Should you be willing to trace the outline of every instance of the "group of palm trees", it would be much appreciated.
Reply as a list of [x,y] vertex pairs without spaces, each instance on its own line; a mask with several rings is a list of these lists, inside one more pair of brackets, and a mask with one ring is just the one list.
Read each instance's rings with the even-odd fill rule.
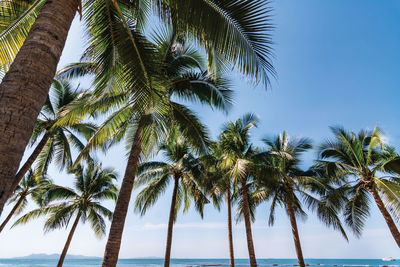
[[[163,140],[171,127],[178,127],[183,135],[200,150],[206,150],[207,131],[190,109],[176,100],[200,102],[224,110],[228,108],[230,101],[229,83],[223,78],[224,71],[234,68],[253,82],[268,84],[269,76],[275,74],[271,61],[271,37],[270,4],[262,0],[227,1],[201,0],[56,0],[0,0],[0,213],[35,160],[35,171],[45,175],[49,163],[53,160],[72,171],[85,160],[89,162],[94,149],[105,149],[122,140],[126,141],[129,153],[127,165],[115,208],[102,266],[116,266],[120,247],[123,229],[139,160],[151,154],[155,146]],[[54,78],[56,70],[74,16],[80,19],[85,28],[87,49],[80,62],[67,67]],[[65,79],[89,74],[93,81],[92,90],[66,89]],[[40,139],[29,159],[20,166],[23,154],[29,142],[33,143]],[[166,29],[155,35],[148,34],[147,25],[156,22]],[[93,128],[92,122],[97,116],[108,117],[100,127]],[[75,148],[80,152],[78,158],[72,162],[71,154]],[[63,90],[57,95],[57,87]],[[53,91],[49,93],[52,82]]]
[[[273,224],[276,205],[285,208],[291,222],[299,265],[304,266],[296,218],[305,215],[304,206],[314,211],[324,223],[338,230],[347,238],[341,219],[359,236],[369,211],[369,192],[373,197],[400,247],[400,234],[392,217],[399,218],[400,185],[397,177],[399,160],[394,150],[383,142],[378,129],[357,134],[333,127],[335,139],[318,147],[319,156],[314,165],[305,171],[301,169],[301,155],[313,147],[309,139],[290,139],[285,132],[276,138],[263,140],[266,146],[258,148],[251,144],[249,132],[258,122],[252,113],[226,125],[217,141],[212,141],[205,126],[186,103],[200,103],[227,113],[232,105],[232,92],[226,73],[233,68],[254,83],[269,84],[269,77],[275,75],[271,60],[271,23],[269,2],[262,0],[49,0],[0,0],[0,160],[0,213],[8,200],[16,203],[1,226],[0,232],[13,215],[22,212],[30,195],[39,207],[20,217],[15,224],[25,223],[40,216],[46,216],[45,230],[66,227],[73,218],[72,228],[57,266],[61,266],[79,221],[88,221],[98,236],[106,234],[104,217],[111,220],[102,266],[116,266],[126,217],[133,189],[141,190],[135,202],[135,210],[143,215],[165,190],[170,180],[173,186],[164,266],[169,266],[173,227],[179,209],[188,210],[191,201],[202,216],[204,205],[212,201],[218,209],[225,198],[227,206],[230,265],[234,265],[232,226],[232,206],[237,205],[237,218],[244,219],[251,267],[257,265],[252,237],[251,226],[257,205],[271,200],[269,224]],[[87,34],[87,48],[79,62],[71,64],[55,73],[72,20],[77,13],[82,20]],[[119,191],[115,184],[117,176],[114,170],[104,168],[95,159],[95,151],[105,151],[121,141],[126,143],[128,154],[126,168]],[[51,161],[75,176],[74,189],[54,184],[46,174]],[[115,211],[108,210],[99,202],[106,199],[116,200]],[[27,161],[20,163],[27,144],[35,146]],[[83,78],[92,80],[91,89],[83,89],[77,84]],[[164,152],[165,162],[150,162],[151,157]],[[157,31],[149,33],[147,23],[158,23]]]
[[[340,127],[332,128],[334,138],[318,146],[318,157],[310,168],[302,170],[301,155],[314,147],[309,138],[291,138],[285,132],[275,137],[262,139],[264,147],[256,147],[250,141],[250,130],[259,123],[255,114],[247,114],[233,122],[226,123],[216,141],[204,141],[206,148],[190,141],[177,125],[171,126],[167,133],[153,148],[153,156],[162,153],[164,161],[149,161],[145,159],[137,164],[134,189],[141,189],[134,203],[136,211],[143,215],[166,190],[171,180],[173,185],[170,208],[164,266],[169,266],[172,241],[173,227],[180,209],[187,211],[192,203],[202,217],[205,204],[212,202],[218,210],[225,199],[227,207],[227,222],[230,265],[234,266],[232,223],[232,206],[237,206],[236,221],[244,219],[250,263],[253,267],[257,265],[251,228],[257,206],[263,203],[270,203],[268,224],[273,225],[275,211],[278,205],[286,210],[290,221],[299,266],[305,266],[296,219],[306,216],[305,207],[316,213],[317,217],[326,225],[340,231],[344,238],[348,240],[342,221],[360,238],[370,207],[369,193],[371,194],[383,216],[395,240],[399,246],[399,231],[392,217],[398,219],[400,190],[399,167],[400,158],[390,146],[386,144],[378,127],[371,131],[349,132]],[[118,192],[115,182],[117,175],[113,169],[104,169],[89,156],[86,171],[80,163],[75,168],[71,162],[69,169],[75,176],[74,189],[54,184],[44,173],[42,159],[38,157],[35,172],[30,169],[15,191],[10,203],[15,203],[9,214],[0,227],[0,233],[12,216],[23,211],[29,195],[40,206],[20,217],[13,226],[25,223],[40,216],[46,216],[45,231],[68,226],[72,217],[74,221],[57,266],[62,266],[75,230],[80,220],[89,222],[98,237],[104,236],[106,230],[104,217],[111,219],[114,213],[101,205],[101,201],[107,199],[117,200]],[[76,139],[68,139],[62,147],[56,147],[55,152],[63,155],[70,152],[68,143]],[[42,147],[41,154],[48,156],[48,151]],[[46,145],[52,145],[53,141],[47,140]],[[85,146],[78,146],[82,152]],[[65,161],[59,161],[62,167]]]

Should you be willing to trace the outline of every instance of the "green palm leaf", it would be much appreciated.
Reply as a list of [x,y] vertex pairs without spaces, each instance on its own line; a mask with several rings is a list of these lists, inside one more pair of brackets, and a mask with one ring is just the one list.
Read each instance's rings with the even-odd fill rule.
[[43,0],[2,0],[0,3],[0,48],[1,46],[0,55],[0,70],[6,72],[11,64],[25,40],[31,27],[38,15],[43,5],[47,1]]

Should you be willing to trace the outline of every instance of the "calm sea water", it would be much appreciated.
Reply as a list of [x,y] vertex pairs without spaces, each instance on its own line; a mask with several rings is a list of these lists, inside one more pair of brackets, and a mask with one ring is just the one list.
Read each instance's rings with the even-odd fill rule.
[[[314,267],[324,266],[325,267],[364,267],[393,266],[400,267],[400,260],[388,262],[383,261],[379,259],[306,259],[306,263]],[[56,266],[58,260],[22,259],[0,259],[0,267],[9,267],[13,266],[22,267]],[[181,267],[190,266],[194,267],[208,265],[225,266],[229,264],[229,259],[172,259],[171,265],[175,267]],[[163,259],[121,259],[118,264],[119,267],[158,267],[163,265]],[[287,267],[297,263],[296,259],[259,259],[257,263],[261,266],[270,266]],[[92,259],[76,260],[78,259],[70,260],[67,259],[64,264],[65,267],[86,267],[101,266],[101,260]],[[248,265],[248,260],[242,259],[236,259],[236,265],[241,266]]]

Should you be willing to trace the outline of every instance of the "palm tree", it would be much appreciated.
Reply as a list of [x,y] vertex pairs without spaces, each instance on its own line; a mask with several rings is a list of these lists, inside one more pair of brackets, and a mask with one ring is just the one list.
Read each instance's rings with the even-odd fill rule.
[[37,144],[33,151],[26,161],[17,172],[13,186],[15,188],[32,165],[37,159],[37,169],[41,172],[45,174],[51,161],[55,158],[56,162],[63,169],[66,165],[68,169],[72,166],[71,145],[79,150],[83,150],[84,146],[79,137],[83,136],[87,141],[95,131],[96,127],[90,123],[84,123],[78,120],[71,123],[61,124],[56,124],[65,114],[65,110],[68,105],[82,97],[85,93],[77,88],[73,89],[72,84],[66,80],[57,80],[55,79],[48,97],[37,120],[30,142],[33,146],[41,135],[41,139]]
[[234,254],[233,240],[232,221],[232,192],[235,188],[232,182],[231,177],[227,174],[228,170],[222,168],[221,164],[223,160],[223,152],[219,143],[214,141],[210,146],[210,153],[200,158],[207,171],[207,177],[205,185],[202,186],[206,188],[206,191],[212,200],[215,207],[220,210],[222,201],[225,197],[227,208],[227,217],[228,239],[230,266],[232,267],[235,265]]
[[[117,188],[114,183],[117,177],[116,171],[110,168],[102,168],[101,164],[98,164],[90,160],[86,169],[79,165],[73,172],[75,176],[75,183],[74,188],[52,185],[45,194],[44,199],[47,203],[45,206],[31,211],[19,218],[14,225],[24,224],[31,220],[40,216],[47,216],[43,230],[48,231],[64,227],[68,227],[70,221],[75,215],[75,219],[71,228],[66,242],[57,265],[58,267],[62,266],[66,255],[79,221],[83,223],[88,222],[98,238],[105,235],[106,227],[104,217],[111,220],[112,216],[112,212],[100,203],[106,199],[117,200]],[[60,202],[51,204],[52,202],[60,199]]]
[[51,181],[47,178],[40,172],[36,170],[34,172],[31,168],[26,175],[17,187],[14,193],[12,199],[11,197],[9,203],[15,203],[12,209],[6,218],[0,226],[0,232],[2,232],[6,225],[13,216],[20,213],[25,209],[28,202],[28,197],[31,196],[33,200],[40,203],[41,195],[45,192],[45,188],[51,184]]
[[[3,19],[12,21],[8,28],[2,29],[1,36],[2,53],[10,51],[4,47],[18,46],[23,42],[21,48],[0,84],[0,131],[4,133],[0,137],[0,212],[12,192],[16,172],[35,125],[36,119],[45,101],[56,70],[57,65],[63,49],[71,23],[79,5],[80,0],[40,1],[13,0],[0,2],[3,9],[3,14],[11,15]],[[14,41],[12,37],[15,31],[21,31],[22,27],[25,32],[29,30],[29,34],[25,40],[12,45]],[[26,21],[25,16],[32,16],[31,7],[37,13],[39,8],[33,7],[43,5],[36,20]],[[16,11],[16,6],[24,6],[24,3],[30,3],[22,14]],[[8,7],[7,2],[11,3]]]
[[[315,210],[319,218],[326,224],[340,230],[344,237],[347,238],[337,214],[340,210],[342,199],[329,185],[329,179],[318,178],[314,176],[315,172],[309,171],[304,171],[300,169],[301,162],[300,158],[302,154],[312,148],[311,140],[304,138],[291,139],[285,131],[280,135],[273,138],[267,138],[263,140],[269,150],[258,155],[259,170],[255,171],[256,188],[255,192],[251,194],[251,200],[256,205],[268,200],[271,200],[269,220],[269,226],[274,224],[274,215],[277,205],[284,207],[289,217],[299,266],[305,267],[296,217],[305,217],[306,214],[302,207],[302,202],[299,197],[303,198],[309,207]],[[316,198],[316,195],[320,195],[321,199]]]
[[388,209],[392,212],[396,219],[400,218],[398,211],[400,206],[399,197],[399,182],[398,177],[393,177],[389,174],[379,177],[379,171],[385,171],[386,164],[393,166],[398,165],[398,159],[392,148],[385,144],[381,131],[376,127],[372,131],[362,130],[357,134],[339,127],[331,127],[335,139],[327,141],[320,146],[318,164],[325,168],[327,174],[341,178],[344,181],[342,187],[347,189],[348,201],[344,208],[345,223],[352,229],[356,236],[360,236],[370,209],[369,193],[372,195],[374,200],[383,216],[396,243],[400,248],[400,233]]
[[138,168],[137,177],[135,187],[146,186],[139,194],[135,202],[135,210],[143,216],[146,212],[166,190],[169,183],[173,180],[173,190],[168,225],[168,230],[164,266],[167,267],[170,265],[170,258],[172,242],[173,226],[177,218],[177,214],[182,205],[184,206],[183,211],[188,211],[191,201],[193,201],[196,209],[203,218],[203,206],[209,202],[204,194],[199,187],[199,181],[205,178],[205,172],[199,160],[192,154],[190,146],[184,139],[178,130],[172,130],[166,142],[160,145],[159,150],[164,152],[166,162],[153,161],[140,164]]
[[[68,115],[62,119],[68,121],[86,114],[112,110],[114,111],[88,142],[86,147],[78,158],[78,160],[88,156],[91,150],[100,147],[104,148],[125,138],[130,151],[124,177],[115,210],[103,261],[103,266],[115,266],[117,262],[125,220],[140,156],[145,156],[163,137],[169,127],[177,126],[186,140],[200,150],[206,150],[207,132],[194,113],[185,106],[173,100],[180,99],[203,103],[224,110],[229,107],[231,91],[227,87],[226,81],[219,77],[211,77],[201,69],[201,57],[194,48],[188,45],[172,30],[166,30],[157,34],[153,38],[154,43],[150,42],[133,29],[127,35],[125,29],[113,28],[120,31],[121,42],[110,43],[110,47],[117,43],[119,52],[124,51],[120,58],[116,52],[112,58],[105,60],[103,56],[109,57],[108,49],[97,46],[89,47],[85,59],[92,59],[87,62],[83,62],[69,66],[64,70],[62,75],[72,77],[86,73],[94,73],[96,88],[93,96],[78,102],[69,110]],[[147,78],[142,82],[142,76]]]
[[243,203],[243,215],[245,223],[248,250],[249,254],[250,264],[253,267],[257,266],[256,258],[254,249],[251,225],[251,218],[249,206],[249,198],[247,184],[250,173],[252,162],[252,158],[255,152],[250,142],[249,130],[257,125],[257,119],[254,114],[245,114],[243,117],[234,122],[227,123],[223,128],[223,131],[219,138],[219,142],[223,151],[223,160],[221,164],[222,168],[228,170],[227,173],[234,183],[238,182],[241,186],[240,191]]
[[[113,30],[116,23],[122,23],[127,32],[132,25],[138,29],[142,28],[153,6],[157,15],[164,21],[173,22],[179,30],[184,32],[211,48],[210,59],[219,56],[243,73],[257,81],[261,79],[268,83],[268,73],[275,74],[270,60],[271,48],[271,39],[270,32],[272,28],[268,3],[262,0],[225,1],[207,0],[141,1],[105,0],[107,1],[71,0],[48,1],[42,0],[12,0],[0,2],[4,21],[11,21],[6,27],[0,28],[1,51],[19,51],[0,85],[0,120],[0,131],[8,134],[0,136],[0,202],[0,212],[10,193],[14,177],[26,146],[33,130],[35,121],[44,103],[66,40],[71,23],[77,11],[82,14],[91,35],[110,42],[118,38],[118,31]],[[0,66],[9,65],[15,52],[9,57],[4,57],[7,61]],[[15,42],[12,36],[27,37],[24,41]],[[127,21],[124,16],[133,13],[134,20]],[[18,12],[17,6],[25,7],[24,12]],[[143,75],[142,80],[147,79]]]

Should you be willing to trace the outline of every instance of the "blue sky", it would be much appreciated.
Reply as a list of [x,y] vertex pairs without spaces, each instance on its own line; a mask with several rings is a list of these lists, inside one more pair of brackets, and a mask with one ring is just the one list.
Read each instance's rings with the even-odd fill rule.
[[[266,92],[262,87],[254,88],[235,73],[231,74],[236,103],[230,113],[226,115],[201,107],[193,106],[208,127],[215,138],[223,122],[233,120],[247,112],[254,112],[261,118],[260,126],[252,132],[252,139],[257,145],[262,137],[277,134],[284,129],[292,136],[308,136],[317,144],[330,136],[329,126],[338,125],[357,131],[362,128],[382,127],[390,143],[400,150],[400,110],[398,106],[400,78],[400,2],[396,0],[379,1],[373,0],[332,0],[328,1],[312,0],[276,0],[272,2],[276,30],[274,34],[275,64],[279,77]],[[298,223],[305,258],[381,258],[387,256],[400,258],[400,253],[391,237],[384,221],[372,202],[373,208],[362,239],[351,238],[348,244],[338,233],[324,227],[311,212],[307,221]],[[185,215],[180,214],[174,231],[172,257],[187,258],[228,258],[225,208],[219,212],[208,206],[203,220],[192,210]],[[125,258],[132,257],[163,256],[166,236],[166,227],[171,192],[169,192],[142,218],[131,209],[128,216],[120,255]],[[43,235],[42,226],[44,221],[38,220],[27,225],[4,231],[0,237],[8,242],[0,242],[0,258],[37,253],[60,253],[67,235],[66,231],[60,230]],[[274,228],[266,226],[268,207],[264,205],[258,209],[253,231],[257,258],[294,258],[295,254],[289,222],[285,212],[279,210]],[[102,256],[106,239],[97,240],[88,226],[80,225],[70,247],[69,253]],[[78,60],[83,49],[83,34],[78,20],[75,19],[59,66]],[[104,165],[115,167],[122,176],[126,163],[124,146],[120,145],[111,150],[107,155],[100,155]],[[240,223],[234,227],[235,252],[238,258],[247,258],[244,226]],[[52,167],[49,173],[58,184],[70,185],[72,178]],[[305,165],[311,164],[314,153],[305,155]],[[9,211],[9,206],[3,214]]]

